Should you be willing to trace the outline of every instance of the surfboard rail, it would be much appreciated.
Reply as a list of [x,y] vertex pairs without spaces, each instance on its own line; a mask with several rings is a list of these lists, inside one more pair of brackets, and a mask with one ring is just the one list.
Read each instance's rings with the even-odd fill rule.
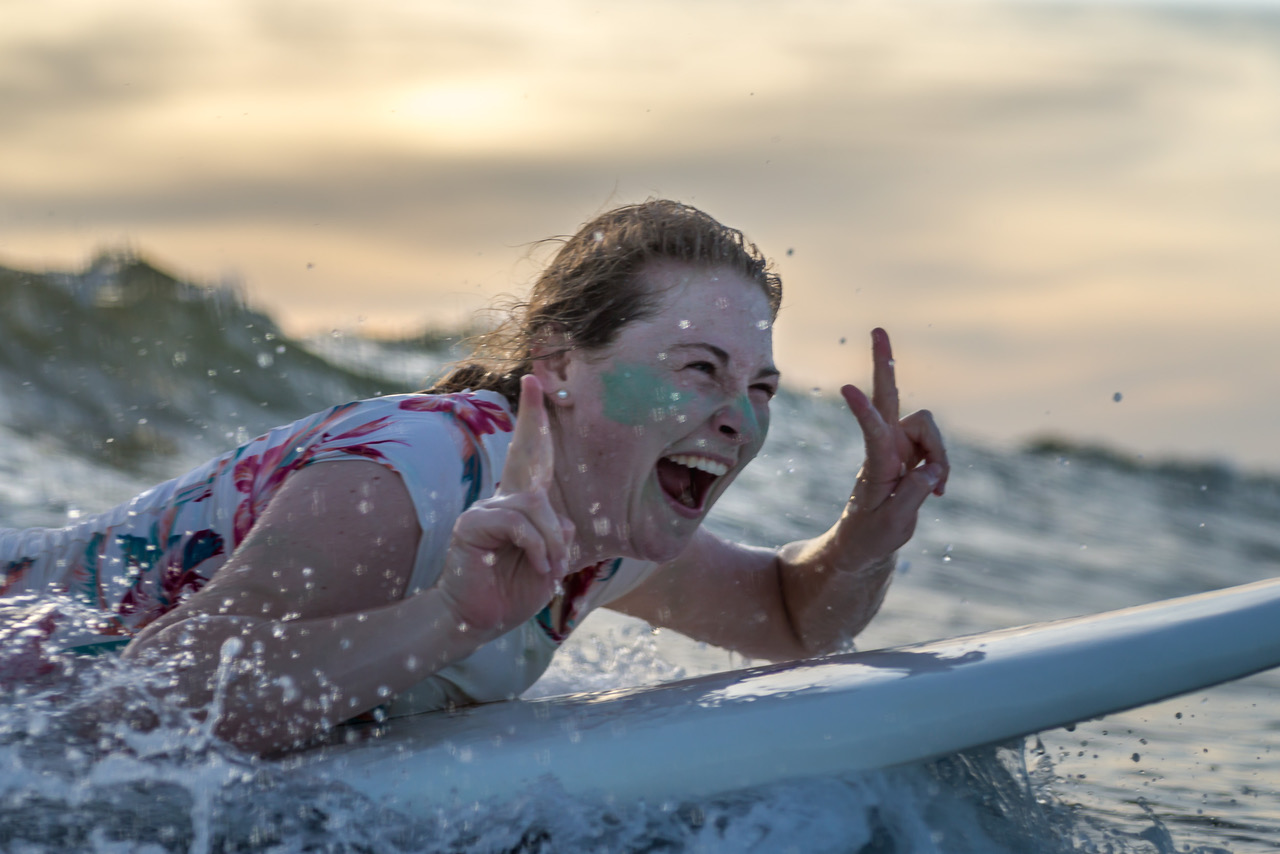
[[569,794],[621,800],[694,797],[803,777],[872,770],[925,760],[1129,709],[1280,666],[1280,578],[1111,612],[919,644],[746,669],[648,687],[483,705],[453,712],[418,715],[350,731],[346,743],[324,746],[292,758],[389,806],[409,810],[510,797],[550,777]]

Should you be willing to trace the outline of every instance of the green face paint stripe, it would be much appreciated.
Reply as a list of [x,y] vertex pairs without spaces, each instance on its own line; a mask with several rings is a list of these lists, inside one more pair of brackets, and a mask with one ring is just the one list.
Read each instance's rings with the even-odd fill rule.
[[657,369],[641,363],[618,363],[602,376],[603,394],[603,414],[613,422],[627,426],[641,426],[650,422],[654,409],[666,409],[683,397],[677,388],[666,381]]
[[761,433],[761,425],[754,409],[747,394],[742,394],[737,399],[736,404],[743,416],[743,423],[749,425],[750,429],[757,434]]

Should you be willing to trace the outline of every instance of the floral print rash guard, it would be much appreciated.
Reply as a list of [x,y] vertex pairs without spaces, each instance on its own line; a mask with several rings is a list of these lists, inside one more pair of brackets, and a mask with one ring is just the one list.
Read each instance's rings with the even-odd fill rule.
[[[455,520],[471,503],[494,494],[511,438],[514,417],[506,398],[489,391],[439,395],[417,394],[390,396],[340,405],[269,432],[183,476],[160,485],[111,510],[60,529],[0,530],[0,597],[48,591],[67,595],[94,609],[102,618],[95,630],[44,622],[56,647],[86,651],[127,643],[139,630],[209,582],[245,538],[289,474],[308,465],[345,460],[370,460],[400,474],[413,500],[422,532],[407,596],[433,585],[439,575]],[[531,620],[396,697],[387,708],[392,715],[518,696],[542,674],[558,646],[589,611],[633,589],[653,569],[650,563],[617,559],[590,567],[566,579],[562,594]]]

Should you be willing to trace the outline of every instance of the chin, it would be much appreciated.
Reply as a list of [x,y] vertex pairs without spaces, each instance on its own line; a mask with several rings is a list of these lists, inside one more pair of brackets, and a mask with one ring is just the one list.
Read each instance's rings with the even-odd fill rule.
[[688,519],[664,515],[657,515],[647,519],[634,529],[626,544],[626,556],[655,563],[664,563],[678,558],[689,546],[702,523],[702,519]]

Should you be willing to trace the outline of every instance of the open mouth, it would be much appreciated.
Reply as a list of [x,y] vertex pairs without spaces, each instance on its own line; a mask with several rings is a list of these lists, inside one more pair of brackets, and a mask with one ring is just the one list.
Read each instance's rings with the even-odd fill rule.
[[658,482],[663,490],[678,503],[693,510],[702,509],[715,481],[729,471],[729,467],[717,461],[697,455],[679,454],[661,458],[657,465]]

